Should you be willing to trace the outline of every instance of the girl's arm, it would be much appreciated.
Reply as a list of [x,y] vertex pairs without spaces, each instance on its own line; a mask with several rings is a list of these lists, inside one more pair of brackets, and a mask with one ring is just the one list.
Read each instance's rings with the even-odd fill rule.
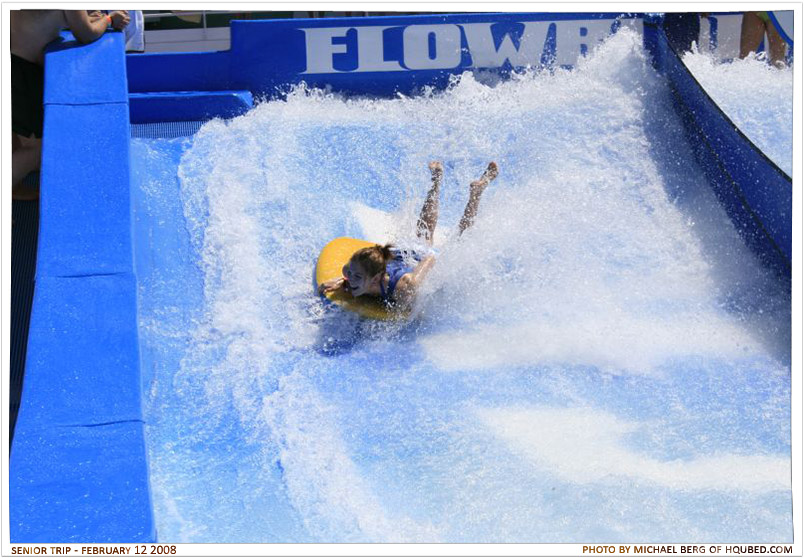
[[417,265],[413,271],[400,277],[395,290],[395,297],[398,302],[404,305],[411,304],[419,287],[427,275],[435,264],[435,256],[429,255]]

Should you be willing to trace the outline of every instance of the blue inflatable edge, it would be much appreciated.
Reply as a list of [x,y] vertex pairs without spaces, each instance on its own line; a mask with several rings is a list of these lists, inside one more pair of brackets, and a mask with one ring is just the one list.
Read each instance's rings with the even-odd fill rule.
[[646,22],[645,33],[647,45],[659,70],[666,75],[674,100],[674,104],[682,119],[691,145],[713,189],[742,237],[764,263],[786,279],[791,279],[792,261],[792,179],[748,139],[703,89],[670,45],[663,30],[652,23]]
[[41,181],[39,249],[22,400],[10,456],[9,484],[10,504],[10,540],[14,543],[75,543],[152,542],[156,540],[149,480],[142,407],[136,292],[131,233],[132,223],[129,178],[129,114],[123,35],[111,32],[90,45],[79,45],[68,32],[46,51],[45,111]]

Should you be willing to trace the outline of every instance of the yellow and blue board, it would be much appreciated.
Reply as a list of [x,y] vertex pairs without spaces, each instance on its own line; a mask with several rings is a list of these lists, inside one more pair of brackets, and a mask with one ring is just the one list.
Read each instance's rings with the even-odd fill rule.
[[[340,237],[331,241],[322,249],[317,262],[315,273],[315,282],[316,292],[321,284],[329,280],[341,277],[343,267],[357,250],[376,245],[372,242],[348,237]],[[363,317],[378,320],[390,320],[404,318],[406,313],[392,311],[379,298],[367,297],[354,297],[349,293],[341,290],[324,295],[328,300],[345,309],[356,313]]]

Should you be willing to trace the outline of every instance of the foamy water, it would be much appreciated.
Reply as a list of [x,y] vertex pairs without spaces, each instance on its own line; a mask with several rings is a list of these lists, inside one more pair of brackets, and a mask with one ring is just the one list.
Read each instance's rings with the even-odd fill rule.
[[793,140],[793,67],[778,69],[768,63],[764,53],[751,55],[744,59],[737,59],[723,64],[707,53],[688,52],[683,55],[683,62],[714,101],[746,136],[781,169],[792,177]]
[[[152,375],[147,405],[149,450],[159,539],[168,541],[312,542],[549,542],[638,540],[787,541],[792,539],[790,480],[790,296],[745,248],[694,162],[662,82],[649,67],[638,35],[624,30],[570,72],[532,73],[492,86],[465,74],[447,92],[389,100],[349,99],[299,88],[286,101],[265,103],[232,122],[210,121],[190,140],[132,140],[142,219],[153,237],[170,238],[153,267],[141,272],[141,336]],[[340,234],[409,245],[428,182],[427,162],[444,161],[437,263],[417,302],[414,320],[404,325],[364,322],[324,304],[312,291],[312,267],[322,245]],[[475,226],[458,239],[454,233],[473,181],[493,159],[502,171],[484,196]]]

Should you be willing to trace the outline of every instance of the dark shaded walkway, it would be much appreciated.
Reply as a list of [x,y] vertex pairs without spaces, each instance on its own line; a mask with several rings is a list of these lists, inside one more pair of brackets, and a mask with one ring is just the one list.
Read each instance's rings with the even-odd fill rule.
[[39,201],[14,201],[12,212],[13,219],[12,230],[11,277],[10,356],[10,439],[12,443],[21,398],[24,375],[29,326],[34,290],[34,281],[36,266],[37,243],[39,219]]

